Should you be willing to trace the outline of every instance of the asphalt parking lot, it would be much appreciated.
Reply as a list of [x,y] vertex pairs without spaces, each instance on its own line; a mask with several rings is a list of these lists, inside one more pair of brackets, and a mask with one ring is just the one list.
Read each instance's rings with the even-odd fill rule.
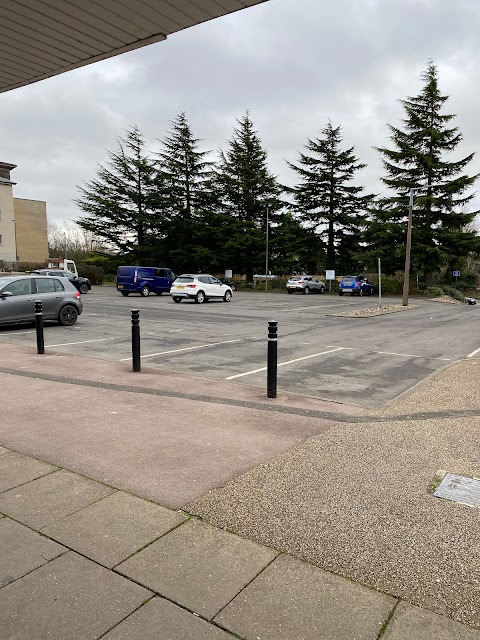
[[[233,302],[212,301],[201,306],[187,300],[176,305],[169,296],[123,297],[112,287],[94,287],[90,293],[83,296],[84,312],[74,327],[63,327],[51,323],[45,327],[45,349],[123,362],[129,368],[131,361],[130,310],[140,308],[143,366],[163,368],[243,384],[265,387],[266,375],[267,321],[278,320],[278,389],[368,408],[382,406],[438,369],[458,359],[480,356],[479,306],[438,304],[424,299],[409,300],[419,305],[417,309],[373,318],[338,318],[326,314],[379,305],[376,297],[351,298],[331,294],[307,296],[260,292],[235,292]],[[36,347],[34,328],[28,326],[0,328],[0,340]],[[384,304],[398,304],[400,299],[383,297]]]

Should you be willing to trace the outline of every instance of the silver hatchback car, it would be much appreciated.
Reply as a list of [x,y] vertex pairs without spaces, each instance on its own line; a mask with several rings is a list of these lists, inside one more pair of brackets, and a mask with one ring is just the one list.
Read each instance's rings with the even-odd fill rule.
[[305,276],[293,276],[287,281],[286,286],[287,292],[291,294],[296,291],[300,292],[304,294],[315,293],[323,294],[325,291],[325,283],[313,276],[303,275]]
[[20,323],[34,322],[35,316],[35,301],[39,300],[42,302],[43,320],[56,320],[60,325],[71,326],[76,322],[83,309],[80,293],[67,278],[31,275],[29,276],[0,276],[0,325]]

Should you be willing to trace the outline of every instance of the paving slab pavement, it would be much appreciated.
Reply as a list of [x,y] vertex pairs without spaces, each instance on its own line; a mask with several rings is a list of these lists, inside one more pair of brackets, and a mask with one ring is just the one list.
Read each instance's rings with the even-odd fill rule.
[[141,391],[123,391],[92,387],[87,389],[70,384],[28,377],[28,394],[23,393],[26,382],[22,376],[0,373],[2,392],[2,412],[10,417],[0,423],[0,440],[2,444],[105,483],[131,492],[166,506],[178,507],[247,470],[285,451],[333,425],[332,421],[285,413],[269,412],[267,420],[264,410],[239,406],[225,406],[213,403],[180,398],[166,398],[144,395]]
[[38,640],[95,640],[105,633],[148,600],[153,594],[142,587],[72,552],[68,552],[16,581],[0,589],[0,627],[4,639]]
[[66,548],[42,536],[23,525],[3,516],[0,520],[0,587],[5,586],[62,554],[68,551]]
[[128,577],[209,620],[210,620],[269,564],[276,558],[278,552],[196,520],[191,520],[116,567],[117,572]]
[[[9,419],[0,425],[0,495],[9,494],[11,514],[0,514],[6,549],[10,539],[10,561],[34,539],[30,572],[18,576],[0,589],[0,627],[7,640],[101,638],[150,640],[156,629],[162,629],[162,640],[288,638],[293,640],[378,639],[380,633],[395,640],[438,638],[480,639],[475,616],[478,612],[478,517],[470,520],[462,506],[435,499],[438,513],[424,506],[424,482],[432,479],[420,465],[441,458],[449,471],[476,473],[475,445],[478,424],[470,418],[439,421],[418,420],[396,424],[394,412],[387,423],[337,424],[318,416],[341,414],[325,405],[300,414],[302,397],[281,398],[282,413],[254,400],[254,393],[236,405],[235,386],[222,388],[230,403],[217,402],[209,381],[195,380],[197,397],[179,397],[167,384],[168,372],[149,380],[154,392],[165,384],[171,396],[154,395],[145,404],[139,376],[133,390],[99,386],[98,360],[81,358],[83,381],[59,382],[49,367],[56,357],[23,359],[17,347],[17,369],[2,375],[2,401],[22,397],[22,406],[12,401],[4,413]],[[78,485],[107,483],[104,496],[58,514],[58,519],[37,532],[38,500],[24,501],[18,515],[32,522],[29,528],[15,521],[12,496],[40,482],[80,470]],[[159,532],[149,514],[135,508],[160,479],[170,497],[177,483],[203,507],[210,524],[191,518],[189,512],[168,510],[156,485],[156,500],[178,525]],[[260,494],[278,491],[276,500],[260,502],[264,512],[257,531],[235,535],[236,525],[213,527],[215,518],[225,515],[225,502],[215,500],[260,469],[258,486],[249,486],[253,496],[235,494],[228,517],[240,517],[247,530],[254,522],[252,504]],[[333,550],[330,559],[335,563],[340,547],[368,563],[373,573],[366,576],[342,570],[346,577],[332,575],[327,550]],[[440,573],[435,594],[427,593],[419,609],[404,601],[417,602],[411,593],[423,589],[425,575],[418,571],[417,556]],[[35,568],[35,545],[51,540],[49,528],[67,550]],[[260,540],[264,522],[289,536],[297,528],[297,548]],[[67,503],[73,484],[57,483],[56,495],[42,490],[52,511]],[[336,547],[314,537],[308,522],[322,530],[329,523],[337,536]],[[312,551],[326,554],[318,568],[299,559],[310,536]],[[371,576],[393,566],[391,585],[379,588]],[[32,532],[19,547],[12,547],[12,524]],[[78,408],[79,423],[73,429],[63,421],[65,406]],[[103,374],[113,386],[119,369],[115,363],[102,363]],[[387,562],[397,546],[410,551],[396,567]],[[353,545],[358,540],[376,540],[374,557]],[[144,586],[119,572],[129,566],[143,575]],[[80,360],[73,356],[62,360],[62,375],[75,369]],[[353,503],[342,485],[350,489],[361,507],[341,524]],[[442,566],[437,561],[432,540],[441,551],[452,547]],[[313,444],[317,457],[300,460],[297,453]],[[385,531],[390,519],[398,534],[386,545]],[[119,548],[119,556],[108,556],[106,539]],[[422,504],[415,527],[408,513]],[[159,415],[170,430],[169,439],[158,425]],[[444,600],[453,585],[457,602]],[[111,570],[101,563],[115,563],[120,555],[123,562]],[[403,576],[405,591],[397,589],[396,576]],[[175,420],[171,406],[186,408]],[[470,628],[452,621],[445,614],[470,623]],[[226,583],[231,597],[226,603],[221,587]],[[358,409],[349,407],[343,415],[356,417]],[[422,519],[433,526],[426,537]],[[384,499],[388,493],[399,499],[399,504]],[[204,452],[214,442],[216,455]],[[328,478],[319,492],[317,480]],[[86,389],[90,406],[83,407]],[[397,473],[400,483],[388,484]],[[261,476],[269,464],[273,473]],[[258,548],[266,556],[258,562]],[[285,462],[291,454],[297,463]],[[249,554],[235,550],[257,549]],[[187,566],[183,577],[180,564]]]
[[99,483],[64,470],[58,470],[11,489],[0,494],[0,511],[33,528],[38,530],[114,492],[111,488]]
[[104,566],[111,568],[185,521],[186,517],[153,503],[123,492],[116,493],[85,507],[47,527],[41,529],[41,533],[61,543]]
[[316,640],[322,636],[334,640],[377,638],[384,623],[396,604],[395,599],[344,579],[283,554],[273,563],[214,619],[229,630],[248,640],[290,640],[294,638],[305,640]]
[[[172,523],[180,519],[180,523],[140,550],[123,546],[123,553],[133,555],[112,570],[75,553],[70,546],[85,537],[84,551],[105,549],[105,540],[117,541],[122,538],[122,520],[127,502],[118,498],[126,494],[116,492],[61,519],[51,528],[73,535],[61,547],[48,537],[48,527],[38,533],[0,513],[0,547],[5,556],[0,564],[0,625],[2,640],[84,639],[147,640],[160,637],[164,640],[225,640],[229,638],[295,640],[377,640],[382,633],[389,630],[397,599],[326,571],[190,517],[182,512],[169,511]],[[403,604],[398,616],[393,615],[395,639],[409,640],[417,627],[428,638],[446,639],[451,630],[459,640],[480,639],[480,632],[434,614]],[[98,521],[93,517],[101,502],[109,507],[100,511]],[[160,520],[165,523],[167,509],[151,504],[162,512]],[[2,588],[2,569],[10,573]],[[130,495],[134,510],[137,502],[146,502]],[[152,522],[149,511],[146,522]],[[127,525],[127,535],[133,533]],[[135,531],[134,542],[139,540]]]
[[[4,491],[11,488],[52,472],[56,470],[56,467],[34,459],[30,457],[21,455],[14,452],[10,451],[0,456],[0,491]],[[5,420],[7,427],[9,422]]]

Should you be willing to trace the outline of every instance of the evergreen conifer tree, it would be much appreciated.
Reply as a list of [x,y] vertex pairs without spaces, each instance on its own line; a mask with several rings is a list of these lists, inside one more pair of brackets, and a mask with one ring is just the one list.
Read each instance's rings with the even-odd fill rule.
[[381,206],[372,211],[372,220],[367,234],[370,244],[370,257],[384,254],[384,268],[391,272],[398,268],[402,268],[404,263],[409,194],[411,188],[415,189],[411,257],[413,265],[422,272],[427,285],[431,285],[434,273],[439,271],[442,266],[454,263],[456,259],[479,250],[479,240],[475,233],[467,228],[478,212],[466,212],[466,206],[474,196],[470,189],[479,175],[469,176],[463,172],[473,157],[473,153],[459,160],[447,161],[447,155],[455,150],[462,140],[462,136],[457,127],[450,126],[455,115],[441,113],[448,96],[441,95],[438,85],[438,71],[431,61],[421,78],[424,84],[420,94],[400,101],[405,112],[402,129],[389,125],[392,148],[376,148],[382,156],[386,175],[382,180],[393,194],[382,201]]
[[206,159],[209,152],[199,150],[200,139],[195,138],[185,113],[181,112],[171,123],[171,129],[167,136],[161,140],[162,149],[158,155],[157,168],[157,193],[159,204],[166,221],[159,230],[160,244],[164,247],[160,252],[169,265],[178,270],[198,270],[200,263],[209,263],[205,256],[208,255],[208,246],[204,246],[204,233],[203,226],[208,223],[211,200],[208,189],[211,164]]
[[236,273],[246,273],[247,281],[252,281],[255,271],[265,271],[266,232],[267,216],[268,211],[269,228],[277,223],[279,212],[283,206],[280,198],[282,190],[275,177],[267,168],[267,153],[263,148],[248,112],[237,121],[238,125],[235,129],[226,151],[221,151],[219,160],[212,183],[212,188],[215,194],[217,211],[226,221],[225,231],[228,235],[224,247],[226,258]]
[[103,241],[105,245],[125,253],[140,254],[149,242],[149,236],[158,221],[157,201],[154,180],[156,172],[154,162],[147,153],[144,139],[138,127],[132,126],[123,136],[117,139],[118,145],[116,151],[108,151],[109,160],[106,167],[99,165],[97,172],[97,178],[77,188],[81,195],[74,201],[87,216],[78,220],[77,224]]
[[300,178],[300,182],[291,190],[294,200],[294,209],[301,219],[308,227],[313,228],[326,243],[326,269],[342,269],[349,271],[357,264],[353,255],[359,251],[367,208],[372,196],[362,194],[364,187],[352,185],[352,181],[357,172],[366,166],[358,161],[354,154],[354,146],[342,151],[340,147],[342,140],[340,126],[334,128],[330,122],[321,131],[322,137],[308,141],[305,147],[308,153],[300,153],[299,165],[288,163]]

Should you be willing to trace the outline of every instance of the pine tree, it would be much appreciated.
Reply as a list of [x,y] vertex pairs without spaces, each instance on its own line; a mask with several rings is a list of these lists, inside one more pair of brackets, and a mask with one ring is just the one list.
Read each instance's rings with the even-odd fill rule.
[[275,177],[267,168],[267,153],[263,148],[248,111],[241,119],[237,120],[238,125],[235,129],[226,151],[221,151],[219,160],[212,183],[212,188],[215,194],[217,211],[226,217],[227,222],[225,231],[229,234],[224,247],[227,259],[234,271],[246,274],[247,281],[252,281],[255,271],[265,271],[267,215],[269,219],[269,227],[276,224],[279,212],[283,206],[280,197],[282,190]]
[[388,124],[394,149],[376,148],[382,156],[386,175],[382,181],[394,194],[384,200],[382,208],[372,212],[373,217],[368,236],[371,242],[370,255],[377,254],[382,247],[389,247],[391,264],[384,267],[391,271],[404,260],[409,194],[411,188],[415,189],[412,241],[412,262],[423,274],[427,285],[432,284],[433,274],[456,259],[479,250],[479,240],[475,233],[467,229],[477,212],[466,212],[465,208],[475,195],[470,190],[479,175],[467,176],[463,171],[473,158],[473,153],[459,160],[449,161],[445,157],[455,150],[463,138],[457,127],[449,125],[455,116],[442,113],[442,109],[448,98],[440,93],[438,85],[438,71],[432,61],[421,77],[424,84],[420,94],[400,101],[405,112],[402,129]]
[[75,200],[76,205],[87,215],[77,221],[79,226],[103,240],[106,246],[119,250],[123,253],[141,254],[149,242],[149,236],[158,222],[158,215],[156,191],[154,180],[156,172],[154,162],[145,151],[145,141],[138,127],[132,126],[123,137],[117,138],[117,151],[108,151],[109,160],[106,167],[99,165],[96,179],[77,187],[80,197]]
[[[317,233],[326,243],[326,269],[337,269],[340,265],[345,269],[350,270],[355,264],[352,254],[359,251],[366,210],[372,196],[362,195],[364,187],[352,185],[352,181],[357,172],[366,166],[358,161],[354,154],[354,146],[342,151],[340,147],[342,140],[340,126],[334,128],[330,122],[321,132],[322,137],[314,140],[309,139],[305,147],[309,153],[300,153],[299,164],[287,163],[300,177],[300,183],[291,190],[294,200],[294,209],[307,226],[315,229]],[[349,250],[349,255],[342,255],[342,245]]]
[[[157,181],[159,204],[167,223],[161,225],[160,234],[164,239],[164,259],[174,268],[180,270],[198,270],[199,258],[196,254],[200,251],[198,234],[203,235],[204,216],[209,216],[210,196],[208,190],[211,163],[206,160],[209,151],[199,151],[200,139],[195,138],[185,113],[181,112],[171,123],[171,129],[167,136],[161,140],[162,149],[158,155],[157,168]],[[202,249],[200,263],[205,262]]]

